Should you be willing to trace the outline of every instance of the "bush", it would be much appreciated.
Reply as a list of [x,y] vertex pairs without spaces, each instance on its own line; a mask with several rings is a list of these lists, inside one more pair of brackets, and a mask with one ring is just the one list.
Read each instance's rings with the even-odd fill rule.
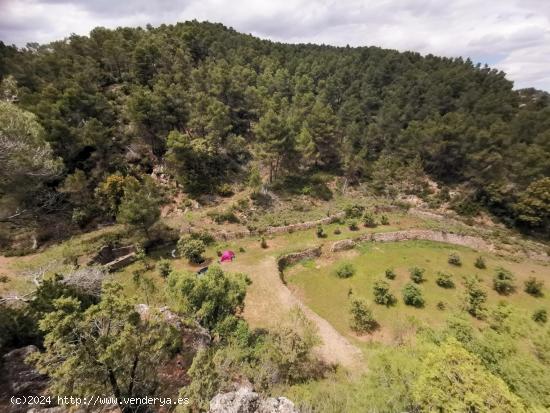
[[385,277],[391,280],[395,279],[396,278],[396,274],[393,268],[389,268],[385,270]]
[[452,274],[442,272],[438,272],[438,275],[436,280],[436,284],[441,287],[443,288],[450,289],[455,287],[455,284],[452,278]]
[[318,224],[316,228],[316,234],[318,238],[324,238],[326,237],[326,233],[325,235],[323,228],[321,224]]
[[422,297],[422,293],[419,287],[411,283],[407,283],[402,291],[404,303],[407,305],[412,306],[419,308],[424,306],[425,302],[424,298]]
[[346,218],[359,218],[363,215],[365,208],[364,206],[357,204],[350,204],[352,205],[347,205],[344,209],[345,214]]
[[211,211],[207,213],[207,216],[211,218],[214,222],[218,224],[229,223],[238,223],[239,221],[238,217],[234,214],[234,212],[230,210],[225,210],[227,211]]
[[170,261],[166,259],[163,259],[158,262],[157,267],[161,276],[161,277],[166,278],[168,277],[172,270]]
[[544,282],[534,277],[529,277],[529,279],[525,281],[524,285],[525,287],[524,291],[535,297],[539,297],[543,296],[542,289],[544,285]]
[[344,263],[337,267],[335,271],[335,275],[339,278],[347,278],[352,277],[355,273],[355,269],[352,264],[348,263]]
[[459,255],[455,253],[451,253],[448,258],[448,263],[452,265],[459,266],[463,265],[462,264],[461,259]]
[[474,266],[479,269],[484,269],[486,268],[486,264],[484,258],[480,256],[478,257],[477,257],[474,263]]
[[260,240],[260,244],[261,248],[265,249],[268,248],[268,245],[265,239],[266,238],[262,236]]
[[378,304],[385,305],[389,307],[395,304],[397,300],[395,296],[390,292],[389,288],[389,284],[384,281],[380,280],[375,283],[373,289],[374,297],[374,301]]
[[493,278],[493,286],[495,290],[500,294],[504,295],[508,295],[514,292],[516,287],[514,283],[515,277],[511,272],[501,267],[496,269],[496,272]]
[[377,225],[374,214],[373,214],[370,212],[366,212],[363,217],[363,223],[365,227],[370,227],[372,228],[377,226]]
[[205,251],[205,246],[204,242],[198,239],[193,239],[189,237],[181,237],[177,244],[177,249],[180,255],[188,259],[192,263],[198,264],[204,261],[204,259],[202,255]]
[[348,223],[348,228],[352,231],[357,231],[359,229],[356,220],[348,220],[347,225]]
[[215,239],[213,235],[208,232],[208,231],[204,230],[204,231],[197,232],[193,232],[190,236],[192,239],[196,239],[200,240],[206,245],[210,245],[214,243]]
[[548,318],[547,315],[547,310],[545,309],[537,309],[533,314],[532,319],[536,322],[540,324],[544,324],[546,323]]
[[388,225],[390,224],[389,219],[386,214],[381,216],[381,221],[380,221],[382,225]]
[[337,235],[341,234],[341,230],[339,228],[335,228],[333,233],[336,235]]
[[425,281],[424,275],[425,269],[417,267],[413,267],[409,269],[410,275],[411,280],[415,283],[419,284]]
[[378,326],[378,324],[374,318],[372,312],[368,307],[366,302],[362,299],[356,298],[357,299],[352,299],[351,304],[350,312],[352,316],[350,326],[353,331],[360,333],[369,333],[375,330]]
[[465,309],[468,313],[477,318],[480,319],[484,318],[485,314],[485,309],[484,305],[487,299],[487,295],[486,291],[481,288],[478,277],[469,277],[465,279],[466,294],[465,299]]
[[223,197],[228,197],[233,195],[235,193],[234,192],[231,185],[227,183],[222,183],[224,184],[219,185],[217,189],[218,194]]
[[443,301],[439,301],[436,306],[438,309],[442,311],[446,309],[446,305]]
[[246,251],[244,247],[239,247],[239,252],[241,253],[245,253]]

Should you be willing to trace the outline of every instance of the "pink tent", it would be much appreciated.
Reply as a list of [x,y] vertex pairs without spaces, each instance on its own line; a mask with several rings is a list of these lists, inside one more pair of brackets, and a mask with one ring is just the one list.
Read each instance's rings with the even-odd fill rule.
[[223,252],[220,258],[220,262],[222,262],[222,263],[227,261],[231,262],[235,257],[235,253],[233,251],[227,250]]

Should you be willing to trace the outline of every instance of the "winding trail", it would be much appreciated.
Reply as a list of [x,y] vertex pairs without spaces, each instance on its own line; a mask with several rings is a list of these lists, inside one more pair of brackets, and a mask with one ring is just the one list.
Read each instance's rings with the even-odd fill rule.
[[273,321],[274,326],[281,317],[281,314],[295,307],[300,308],[306,316],[317,327],[322,343],[317,349],[319,355],[326,363],[339,364],[347,368],[355,368],[363,362],[361,351],[335,329],[328,321],[321,317],[295,296],[279,277],[275,257],[267,256],[255,265],[247,265],[235,262],[233,269],[247,273],[253,282],[249,288],[252,294],[246,296],[253,298],[254,302],[245,303],[244,317],[253,325],[267,318]]

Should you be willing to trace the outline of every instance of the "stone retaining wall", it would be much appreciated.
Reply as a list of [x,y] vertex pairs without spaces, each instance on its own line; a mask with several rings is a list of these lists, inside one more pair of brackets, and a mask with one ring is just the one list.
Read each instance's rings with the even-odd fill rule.
[[281,273],[287,267],[302,260],[307,259],[315,258],[321,256],[321,245],[316,247],[311,248],[304,250],[290,253],[279,256],[277,260],[277,264],[278,268]]
[[359,242],[395,242],[413,240],[424,240],[447,243],[457,245],[468,247],[477,250],[494,251],[494,245],[491,244],[480,238],[471,236],[430,230],[406,230],[402,231],[379,233],[367,233],[353,239],[347,239],[335,242],[331,246],[330,251],[334,252],[353,248]]
[[[345,212],[339,212],[339,213],[317,220],[283,226],[271,227],[267,227],[263,234],[277,234],[287,233],[314,228],[318,225],[328,224],[332,223],[345,216]],[[254,235],[260,235],[263,233],[258,231],[242,230],[243,231],[229,232],[218,232],[213,235],[216,240],[230,240],[243,238]]]

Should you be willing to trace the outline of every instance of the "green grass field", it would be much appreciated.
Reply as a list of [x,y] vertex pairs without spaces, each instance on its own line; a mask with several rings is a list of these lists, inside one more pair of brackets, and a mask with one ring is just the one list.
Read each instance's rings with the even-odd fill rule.
[[[450,314],[461,309],[464,294],[463,277],[476,274],[481,278],[483,286],[488,293],[487,307],[495,305],[500,301],[508,302],[529,317],[535,308],[543,307],[550,308],[550,294],[548,287],[550,280],[550,267],[528,261],[514,262],[485,253],[481,254],[470,249],[446,244],[424,241],[408,241],[395,243],[366,243],[354,250],[339,253],[313,261],[307,261],[297,264],[286,272],[285,278],[295,293],[310,307],[342,333],[360,343],[365,341],[365,337],[358,337],[349,329],[349,299],[350,289],[354,296],[365,297],[369,303],[381,328],[370,337],[376,341],[391,342],[403,333],[402,329],[411,324],[411,318],[435,327],[443,324]],[[401,291],[404,285],[410,281],[408,269],[414,266],[425,268],[426,281],[420,284],[426,303],[423,308],[415,308],[403,304]],[[509,296],[501,296],[492,289],[492,279],[495,269],[500,266],[508,269],[516,275],[517,292]],[[391,290],[398,300],[395,306],[387,307],[373,303],[373,283],[379,279],[384,279],[390,284]],[[530,275],[546,281],[546,295],[541,298],[532,297],[523,291],[523,283]],[[453,273],[456,289],[446,289],[439,287],[435,281],[438,270]],[[355,275],[347,279],[340,279],[333,274],[335,269],[341,262],[349,262],[356,268]],[[462,260],[462,265],[458,267],[447,263],[448,255],[453,252],[458,253]],[[483,255],[488,267],[482,270],[475,267],[474,262],[479,255]],[[398,276],[393,280],[387,280],[384,275],[385,269],[392,267]],[[437,302],[445,303],[445,311],[437,308]]]

